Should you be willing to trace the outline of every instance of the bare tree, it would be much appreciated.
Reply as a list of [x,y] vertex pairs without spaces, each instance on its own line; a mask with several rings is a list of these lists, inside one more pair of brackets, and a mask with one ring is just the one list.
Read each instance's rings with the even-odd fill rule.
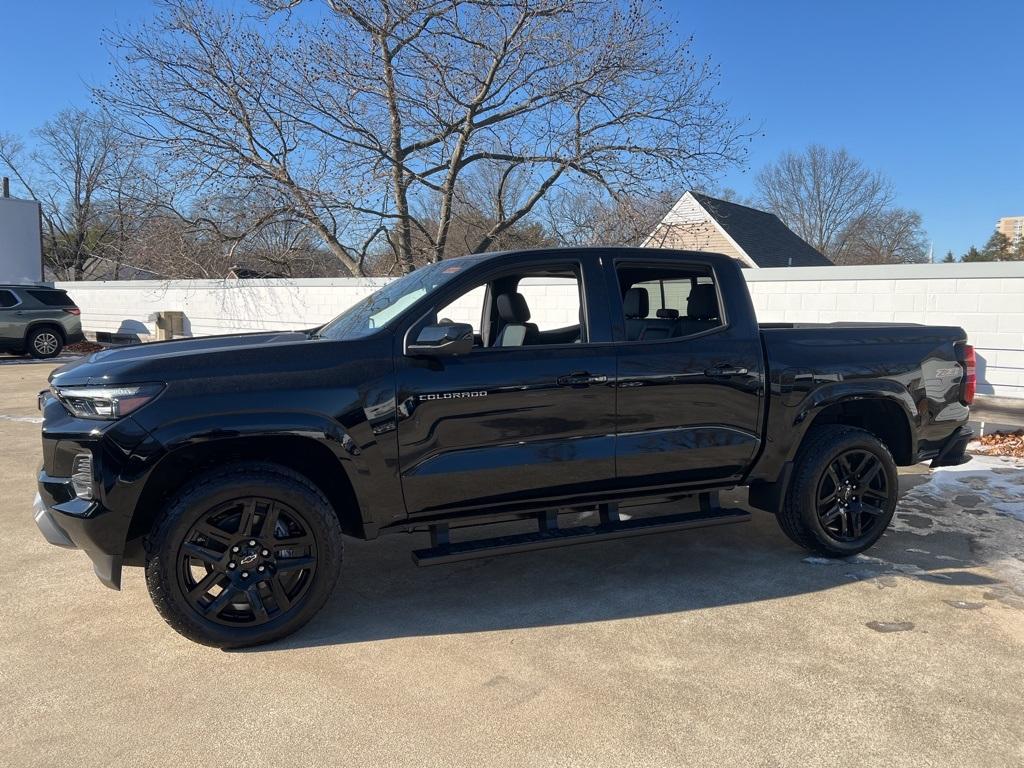
[[79,280],[88,276],[102,261],[102,245],[110,236],[110,221],[105,215],[104,199],[111,186],[115,156],[120,143],[120,134],[115,124],[102,116],[79,109],[66,109],[35,131],[37,150],[27,154],[21,142],[11,136],[0,137],[0,160],[9,167],[28,195],[40,203],[42,212],[45,262],[59,278]]
[[592,189],[570,191],[552,196],[546,207],[550,230],[560,244],[571,246],[611,245],[639,246],[648,238],[672,207],[682,193],[672,190],[664,190],[643,195],[619,195],[613,198]]
[[833,150],[820,145],[811,145],[801,153],[784,153],[778,161],[767,166],[757,174],[755,185],[760,205],[777,214],[792,230],[827,257],[838,263],[842,261],[851,244],[851,239],[867,220],[878,216],[889,207],[893,199],[891,184],[884,176],[869,169],[844,149]]
[[[523,219],[494,233],[497,223],[505,220],[508,212],[519,209],[532,193],[532,179],[527,169],[498,162],[480,161],[462,173],[446,210],[441,194],[429,195],[425,205],[415,205],[411,214],[420,225],[413,233],[412,250],[414,264],[427,263],[435,260],[437,239],[443,226],[447,226],[446,253],[455,256],[482,250],[506,250],[554,245],[556,241],[548,234],[540,220]],[[480,247],[483,239],[487,239],[487,247]]]
[[835,263],[842,264],[920,263],[928,261],[928,238],[923,228],[921,216],[915,211],[899,208],[892,208],[871,216],[863,217],[854,225],[846,238],[847,245]]
[[[155,21],[107,37],[117,54],[115,82],[98,97],[134,121],[135,131],[174,154],[180,167],[195,173],[196,189],[222,184],[270,186],[288,200],[289,214],[304,221],[351,273],[361,275],[365,260],[385,244],[402,270],[413,269],[420,248],[430,261],[444,258],[450,251],[483,251],[530,215],[553,189],[596,188],[610,195],[637,194],[673,181],[706,180],[744,155],[744,135],[715,96],[716,68],[692,55],[688,41],[677,45],[669,24],[651,3],[601,0],[331,0],[296,11],[302,0],[261,0],[262,16],[217,10],[202,0],[168,0]],[[487,164],[523,184],[515,205],[474,205],[494,213],[472,243],[451,243],[465,180],[477,164]],[[433,221],[422,221],[417,211],[437,211]]]

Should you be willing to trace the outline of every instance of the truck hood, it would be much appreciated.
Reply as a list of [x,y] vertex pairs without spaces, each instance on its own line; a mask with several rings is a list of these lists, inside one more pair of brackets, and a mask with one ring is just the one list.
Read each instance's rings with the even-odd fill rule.
[[221,364],[237,365],[240,357],[252,359],[252,353],[257,352],[260,357],[277,354],[283,348],[288,348],[298,344],[318,344],[306,330],[281,332],[236,334],[166,341],[110,348],[68,363],[52,372],[48,380],[55,386],[83,386],[180,379],[213,374]]

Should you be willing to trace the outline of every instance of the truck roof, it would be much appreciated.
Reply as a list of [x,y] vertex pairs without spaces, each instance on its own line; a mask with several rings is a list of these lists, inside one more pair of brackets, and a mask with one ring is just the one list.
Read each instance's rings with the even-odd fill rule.
[[470,254],[458,257],[446,258],[445,261],[467,261],[480,262],[501,259],[511,256],[530,255],[579,255],[611,252],[616,255],[623,255],[633,257],[655,257],[676,256],[682,259],[694,259],[711,264],[735,263],[737,260],[721,253],[663,248],[648,248],[614,245],[616,246],[596,246],[535,248],[490,252],[479,254]]

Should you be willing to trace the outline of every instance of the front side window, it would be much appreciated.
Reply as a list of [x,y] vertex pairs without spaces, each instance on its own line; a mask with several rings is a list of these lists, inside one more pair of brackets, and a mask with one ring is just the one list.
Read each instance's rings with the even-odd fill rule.
[[586,339],[586,329],[581,309],[584,298],[578,268],[570,271],[566,269],[540,269],[534,272],[520,273],[494,278],[469,290],[436,310],[437,322],[467,323],[473,326],[477,346],[481,348],[510,348],[562,344],[583,343]]
[[622,297],[623,319],[627,341],[650,341],[690,336],[723,326],[723,320],[716,286],[710,269],[701,267],[619,265],[617,272]]

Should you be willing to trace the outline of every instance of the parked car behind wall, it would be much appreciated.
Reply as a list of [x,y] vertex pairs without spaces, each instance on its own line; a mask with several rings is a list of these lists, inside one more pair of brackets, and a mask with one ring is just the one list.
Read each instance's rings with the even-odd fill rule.
[[40,359],[57,357],[66,345],[84,340],[79,308],[64,290],[34,285],[0,285],[0,350],[18,354],[27,354]]

